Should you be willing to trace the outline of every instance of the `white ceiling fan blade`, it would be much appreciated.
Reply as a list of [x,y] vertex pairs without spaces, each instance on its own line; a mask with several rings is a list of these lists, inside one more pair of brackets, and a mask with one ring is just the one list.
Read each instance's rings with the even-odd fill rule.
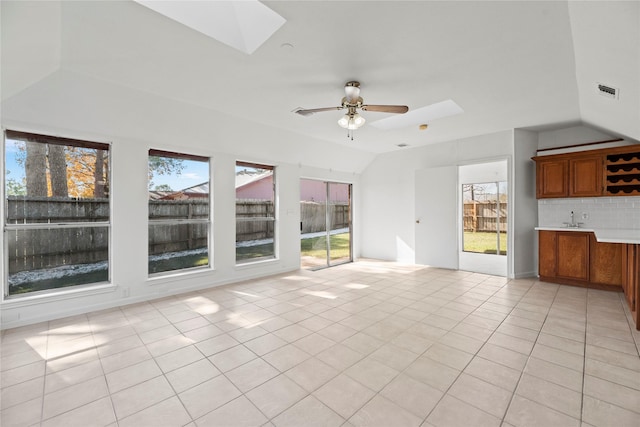
[[433,104],[410,111],[404,114],[381,119],[370,123],[373,127],[386,130],[395,129],[422,124],[429,124],[431,121],[439,118],[451,116],[463,113],[465,111],[452,100],[449,99],[444,101]]

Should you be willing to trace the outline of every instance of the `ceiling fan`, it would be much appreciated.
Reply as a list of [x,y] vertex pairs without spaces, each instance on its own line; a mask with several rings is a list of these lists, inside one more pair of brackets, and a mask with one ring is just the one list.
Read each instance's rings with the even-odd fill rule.
[[321,112],[347,109],[346,114],[337,122],[340,126],[348,130],[347,136],[353,140],[353,130],[360,128],[366,121],[358,112],[358,110],[402,114],[406,113],[410,109],[406,106],[400,105],[369,105],[363,104],[363,99],[360,95],[360,83],[357,81],[348,81],[345,86],[345,97],[342,97],[341,106],[309,109],[297,108],[294,112],[305,117]]

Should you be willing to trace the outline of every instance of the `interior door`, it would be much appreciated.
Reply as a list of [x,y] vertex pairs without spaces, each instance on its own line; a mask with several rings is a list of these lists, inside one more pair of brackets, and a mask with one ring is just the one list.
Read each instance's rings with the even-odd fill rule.
[[457,167],[453,166],[416,170],[415,180],[415,259],[417,264],[421,264],[450,269],[458,269],[457,204],[458,200],[457,183]]

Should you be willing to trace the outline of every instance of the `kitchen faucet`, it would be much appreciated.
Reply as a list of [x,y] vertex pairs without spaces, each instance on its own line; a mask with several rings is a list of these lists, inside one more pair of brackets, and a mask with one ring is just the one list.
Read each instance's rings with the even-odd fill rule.
[[563,226],[564,225],[568,228],[578,228],[582,226],[584,224],[580,222],[575,223],[575,218],[574,211],[571,211],[570,214],[571,222],[563,222]]

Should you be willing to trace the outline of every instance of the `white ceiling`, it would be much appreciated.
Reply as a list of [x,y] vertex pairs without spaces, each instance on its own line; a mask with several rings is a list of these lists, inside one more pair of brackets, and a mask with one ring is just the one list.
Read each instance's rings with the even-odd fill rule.
[[[54,72],[68,72],[171,100],[250,120],[304,139],[331,142],[375,154],[399,149],[396,144],[422,145],[515,128],[550,128],[583,123],[613,134],[640,140],[640,2],[499,1],[495,2],[417,1],[268,1],[262,2],[286,19],[285,24],[250,56],[182,25],[132,1],[2,2],[2,102],[21,97],[23,91]],[[292,109],[339,106],[345,81],[359,80],[365,104],[407,104],[412,110],[452,98],[465,113],[432,121],[425,132],[414,126],[396,130],[383,130],[367,125],[356,131],[354,141],[347,139],[345,130],[336,124],[342,113],[335,111],[304,117],[292,113]],[[611,100],[595,93],[596,81],[620,88],[620,99]],[[363,112],[369,123],[390,115],[382,113]]]

